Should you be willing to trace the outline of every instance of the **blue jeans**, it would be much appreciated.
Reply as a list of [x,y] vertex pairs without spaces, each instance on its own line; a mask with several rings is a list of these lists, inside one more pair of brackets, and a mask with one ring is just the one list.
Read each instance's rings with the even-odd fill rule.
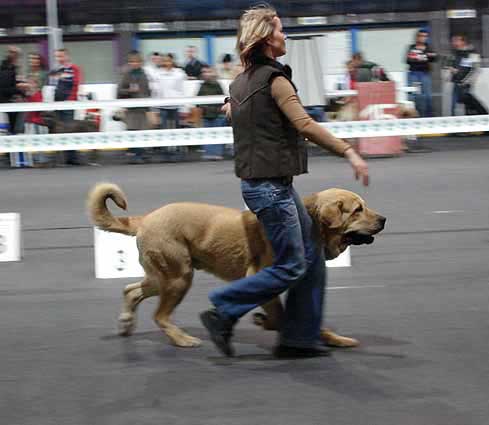
[[290,346],[307,348],[315,346],[319,341],[326,281],[326,270],[323,249],[316,239],[315,225],[291,183],[286,183],[279,179],[251,179],[240,182],[244,200],[252,212],[256,214],[263,227],[275,253],[273,265],[265,268],[255,274],[235,281],[226,286],[213,290],[208,296],[221,316],[230,319],[238,319],[251,310],[266,303],[288,289],[279,343]]
[[419,92],[410,95],[410,100],[415,102],[416,108],[421,117],[433,117],[432,98],[432,81],[431,76],[428,72],[416,71],[410,71],[408,74],[408,86],[415,86],[419,88]]
[[[205,155],[210,156],[223,156],[224,152],[224,145],[221,144],[217,145],[205,145],[204,147]],[[209,119],[203,118],[203,126],[208,128],[211,127],[222,127],[226,126],[226,119],[223,117],[218,117],[214,119]]]
[[160,111],[160,117],[161,123],[160,125],[161,129],[179,128],[179,113],[178,109],[167,109],[161,108]]
[[456,115],[456,109],[457,105],[460,101],[459,96],[459,90],[456,84],[453,84],[452,94],[451,111],[451,115],[454,116]]

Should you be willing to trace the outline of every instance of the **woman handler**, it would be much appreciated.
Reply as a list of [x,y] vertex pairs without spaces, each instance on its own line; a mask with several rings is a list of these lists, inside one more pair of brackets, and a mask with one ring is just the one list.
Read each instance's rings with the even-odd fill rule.
[[[259,219],[274,250],[274,264],[261,270],[257,274],[240,279],[210,293],[209,298],[215,308],[201,313],[201,319],[218,349],[227,356],[232,356],[234,352],[231,341],[233,327],[243,315],[288,290],[279,343],[273,352],[276,357],[310,357],[327,355],[330,351],[318,345],[322,318],[326,273],[322,250],[312,237],[314,224],[292,184],[293,176],[307,173],[307,152],[304,137],[324,148],[348,159],[356,174],[368,186],[368,169],[366,164],[347,143],[337,138],[309,117],[298,99],[295,87],[282,66],[276,59],[286,53],[285,37],[280,19],[271,7],[258,7],[245,12],[241,18],[237,46],[244,70],[230,85],[230,103],[235,150],[235,173],[240,178],[243,199],[249,208]],[[345,344],[355,345],[356,341],[349,340]]]

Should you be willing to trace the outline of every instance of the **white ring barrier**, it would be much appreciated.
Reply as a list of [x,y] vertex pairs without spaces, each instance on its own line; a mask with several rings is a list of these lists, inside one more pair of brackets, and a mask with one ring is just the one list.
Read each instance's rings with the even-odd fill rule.
[[[119,108],[154,107],[176,107],[186,105],[208,105],[223,104],[225,96],[221,95],[213,96],[202,96],[156,99],[152,98],[138,99],[120,99],[100,101],[71,101],[49,102],[27,102],[0,104],[0,112],[22,112],[45,111],[68,110],[82,110],[94,108],[98,109]],[[359,93],[355,90],[337,90],[333,91],[328,91],[324,94],[328,97],[346,97],[355,96]],[[417,87],[403,87],[398,90],[410,93],[418,91]]]
[[[223,144],[233,144],[232,127],[219,127],[217,128],[195,128],[185,129],[82,133],[34,135],[20,135],[0,137],[0,153],[99,149],[113,149],[139,147],[187,146],[198,145]],[[336,137],[345,138],[422,135],[489,131],[489,115],[469,116],[380,120],[324,123],[322,125],[331,131]]]
[[0,104],[0,112],[20,112],[41,111],[74,110],[119,108],[154,107],[169,107],[187,105],[206,105],[223,104],[225,96],[219,95],[217,96],[179,97],[178,98],[156,99],[151,98],[137,99],[121,99],[101,101],[76,101],[44,102],[33,102]]

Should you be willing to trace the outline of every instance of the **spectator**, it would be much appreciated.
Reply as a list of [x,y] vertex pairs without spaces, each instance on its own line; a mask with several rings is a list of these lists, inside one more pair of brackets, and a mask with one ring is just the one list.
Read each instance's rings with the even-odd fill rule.
[[[21,50],[14,46],[8,46],[7,56],[0,66],[0,102],[16,103],[24,100],[24,92],[26,79],[18,74],[18,60],[21,54]],[[8,112],[8,133],[13,134],[22,133],[24,130],[24,113],[20,112]],[[12,167],[17,167],[32,166],[31,154],[21,152],[10,154],[10,162]]]
[[144,67],[144,70],[150,82],[150,84],[152,84],[159,67],[161,66],[161,57],[160,53],[155,51],[150,54],[149,59],[147,63]]
[[346,71],[342,80],[339,84],[339,89],[342,90],[352,90],[356,89],[356,70],[355,65],[353,60],[350,60],[345,63],[346,69]]
[[174,68],[182,69],[183,71],[182,66],[180,66],[176,61],[176,55],[173,53],[167,53],[167,55],[173,62],[173,63]]
[[[148,78],[142,66],[143,65],[142,58],[139,52],[134,50],[128,54],[128,63],[122,74],[121,79],[118,85],[117,94],[118,98],[130,99],[141,98],[147,98],[151,96],[150,86]],[[125,120],[128,131],[141,130],[145,130],[149,129],[149,123],[147,117],[148,108],[140,107],[142,108],[128,108],[126,113]],[[144,151],[142,148],[131,148],[129,151],[131,157],[131,163],[144,163],[143,155]]]
[[[336,110],[336,119],[340,121],[355,121],[358,117],[358,105],[356,96],[345,96],[347,97],[338,98],[332,101],[330,105],[331,109]],[[356,90],[356,68],[353,60],[350,60],[345,63],[346,71],[342,79],[338,85],[338,90]]]
[[218,77],[225,80],[230,80],[234,79],[235,75],[235,71],[233,63],[233,58],[231,54],[224,54],[220,63],[217,69]]
[[409,66],[408,79],[408,85],[417,87],[419,92],[411,96],[411,100],[415,102],[416,108],[421,117],[429,117],[433,116],[432,103],[432,82],[430,64],[435,61],[437,56],[428,42],[429,33],[425,30],[419,30],[416,35],[415,43],[409,46],[406,57],[406,62]]
[[30,83],[34,80],[38,88],[42,89],[48,82],[48,75],[46,63],[44,59],[40,54],[36,53],[29,53],[29,66],[28,79]]
[[155,51],[156,52],[152,52],[150,58],[150,63],[147,65],[154,68],[158,68],[160,64],[160,61],[161,57],[160,53]]
[[186,63],[184,69],[185,72],[190,79],[199,79],[201,75],[202,67],[203,63],[196,58],[196,53],[197,51],[195,46],[188,46],[185,53],[186,57]]
[[[8,46],[7,55],[0,65],[0,103],[9,103],[18,101],[22,94],[17,77],[18,59],[21,53],[20,49],[14,46]],[[17,112],[8,112],[9,128],[9,132],[12,134],[16,134],[18,129],[17,120],[19,116]]]
[[[56,84],[54,98],[55,101],[76,101],[78,97],[79,86],[80,86],[82,79],[82,73],[80,67],[72,63],[68,50],[64,48],[56,50],[55,55],[56,60],[59,66],[55,70],[50,73],[55,78]],[[63,110],[57,112],[57,113],[61,121],[69,121],[74,119],[74,110]]]
[[[49,73],[55,79],[55,88],[54,101],[77,101],[79,88],[82,81],[82,73],[81,68],[71,62],[69,52],[66,48],[56,49],[55,56],[58,67]],[[74,120],[74,110],[59,110],[57,113],[59,121],[68,122]],[[66,151],[65,156],[65,163],[71,165],[78,165],[80,164],[77,157],[76,151]]]
[[356,82],[388,81],[389,79],[384,70],[384,69],[374,62],[366,61],[361,53],[359,52],[352,55],[352,65],[355,69]]
[[[207,65],[202,66],[202,74],[203,82],[199,89],[198,96],[223,95],[224,93],[222,88],[216,78],[216,73],[214,69]],[[201,105],[203,123],[204,127],[216,127],[225,126],[226,124],[225,118],[221,112],[221,105]],[[224,145],[221,144],[217,145],[213,145],[205,145],[204,148],[205,154],[203,159],[210,160],[223,160]]]
[[[170,54],[166,54],[161,57],[160,64],[155,73],[152,85],[152,97],[161,99],[168,98],[178,98],[184,96],[184,81],[187,79],[185,73],[179,68],[175,67],[174,59]],[[179,128],[179,109],[174,106],[160,108],[161,129]]]
[[[48,78],[45,63],[41,55],[36,53],[29,53],[29,71],[26,83],[22,87],[25,92],[27,102],[42,102],[43,100],[42,89],[47,83]],[[26,114],[25,123],[25,133],[30,134],[48,134],[48,129],[43,120],[40,112],[30,112]],[[30,160],[29,165],[45,167],[48,163],[48,159],[45,153],[41,152],[34,155],[34,161]]]
[[457,103],[463,103],[465,107],[467,115],[488,114],[487,110],[471,92],[471,89],[475,81],[480,60],[479,56],[475,51],[472,45],[469,44],[466,36],[462,34],[455,34],[452,38],[452,46],[454,50],[453,58],[450,65],[449,69],[452,75],[452,82],[454,83],[452,105],[452,115],[455,115],[455,108]]

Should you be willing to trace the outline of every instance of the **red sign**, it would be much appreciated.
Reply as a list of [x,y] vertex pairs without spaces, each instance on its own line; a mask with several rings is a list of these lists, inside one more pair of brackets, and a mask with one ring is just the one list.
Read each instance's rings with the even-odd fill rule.
[[[391,81],[385,82],[375,82],[357,83],[358,97],[357,96],[359,115],[359,120],[366,120],[398,119],[398,107],[396,99],[396,89],[395,82]],[[390,136],[388,137],[372,137],[359,139],[358,148],[360,153],[366,155],[376,155],[380,156],[387,155],[400,155],[402,152],[402,144],[400,136]]]

